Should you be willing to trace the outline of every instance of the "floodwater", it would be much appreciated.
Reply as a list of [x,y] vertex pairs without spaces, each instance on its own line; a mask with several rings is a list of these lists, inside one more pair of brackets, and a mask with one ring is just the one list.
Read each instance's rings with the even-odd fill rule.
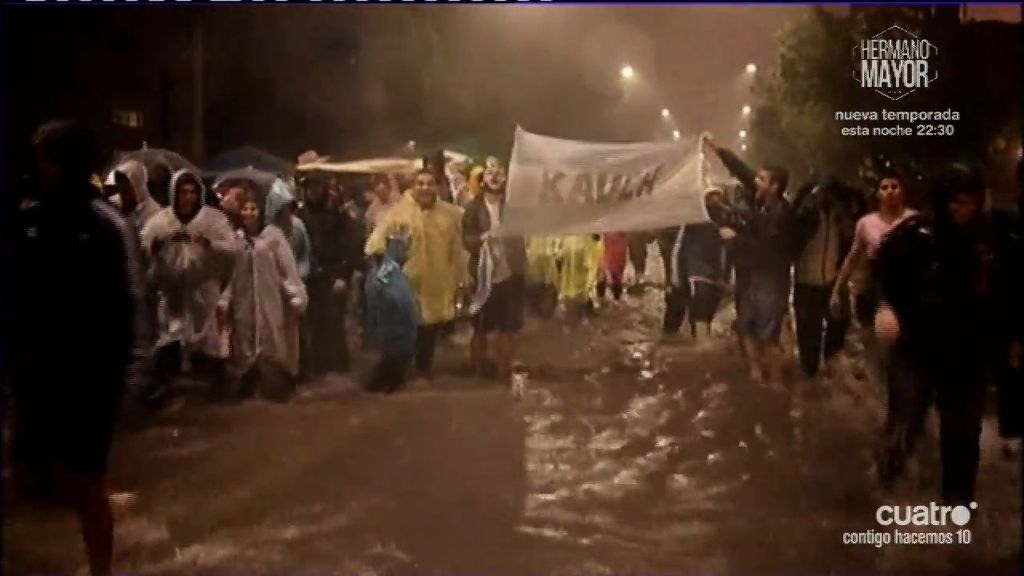
[[[793,384],[780,390],[750,385],[722,321],[711,349],[700,350],[687,340],[662,342],[657,339],[661,293],[652,291],[642,297],[604,306],[596,317],[576,327],[530,319],[520,350],[529,378],[521,399],[505,387],[463,376],[466,334],[459,333],[440,349],[437,381],[431,388],[382,397],[358,392],[357,375],[309,384],[290,405],[251,402],[238,406],[207,406],[184,398],[142,431],[119,436],[113,455],[117,513],[117,568],[125,574],[508,575],[716,574],[1017,573],[1020,547],[1020,464],[999,457],[992,418],[986,419],[978,494],[980,510],[971,521],[972,543],[961,545],[844,545],[843,532],[880,529],[873,517],[879,504],[925,504],[937,498],[938,466],[934,424],[912,475],[887,493],[878,488],[871,462],[882,411],[878,393],[860,379],[857,355],[844,356],[836,377],[814,389]],[[84,558],[72,518],[63,512],[31,509],[14,499],[5,519],[5,569],[8,574],[83,573]]]

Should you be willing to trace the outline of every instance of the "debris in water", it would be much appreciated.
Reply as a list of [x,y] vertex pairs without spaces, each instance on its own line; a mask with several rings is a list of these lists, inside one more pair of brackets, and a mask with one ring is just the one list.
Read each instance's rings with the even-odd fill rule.
[[138,499],[138,495],[136,493],[128,492],[113,493],[108,497],[112,505],[119,507],[127,507],[136,503]]
[[760,423],[756,423],[754,429],[755,437],[759,440],[765,444],[770,444],[768,437],[764,434],[763,429]]
[[713,431],[706,429],[704,429],[700,431],[700,435],[705,438],[711,439],[715,437],[715,433]]
[[669,481],[670,487],[676,489],[687,488],[692,482],[690,478],[683,474],[673,474]]
[[748,446],[746,442],[744,441],[740,441],[737,446],[738,448],[747,449],[748,449]]
[[523,372],[518,372],[512,375],[512,388],[513,396],[517,399],[521,399],[526,395],[527,379],[527,374]]
[[658,448],[664,448],[676,444],[676,440],[674,438],[667,436],[658,436],[654,445]]
[[721,462],[722,458],[722,454],[719,452],[708,454],[707,459],[707,463],[710,464]]
[[704,390],[702,395],[705,397],[714,396],[719,396],[727,392],[728,388],[727,384],[723,382],[718,382],[711,385]]
[[641,379],[646,380],[652,379],[655,375],[655,372],[651,370],[647,369],[646,370],[642,370],[640,373]]

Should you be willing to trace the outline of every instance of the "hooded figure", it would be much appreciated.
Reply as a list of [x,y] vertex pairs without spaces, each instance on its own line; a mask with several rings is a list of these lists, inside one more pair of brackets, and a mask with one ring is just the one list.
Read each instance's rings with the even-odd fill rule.
[[976,475],[980,456],[979,439],[981,433],[988,374],[999,316],[1010,311],[997,309],[1001,267],[1005,265],[999,261],[988,216],[983,213],[985,184],[978,170],[954,164],[940,181],[934,197],[933,215],[914,215],[906,218],[889,231],[878,250],[873,275],[878,281],[883,302],[875,319],[875,330],[891,342],[889,374],[889,419],[887,423],[885,457],[878,468],[885,481],[902,472],[906,458],[912,454],[922,431],[929,405],[934,397],[939,411],[943,501],[948,504],[964,504],[974,500]]
[[183,169],[173,175],[169,188],[169,205],[149,220],[142,232],[143,249],[151,261],[151,274],[159,292],[157,348],[172,344],[180,344],[183,350],[213,358],[223,358],[227,355],[222,344],[216,320],[216,310],[221,291],[220,279],[226,276],[225,270],[233,264],[240,245],[223,213],[204,204],[206,191],[198,175]]
[[406,262],[410,247],[410,238],[406,235],[393,235],[386,239],[386,251],[369,273],[366,280],[367,317],[367,332],[381,355],[370,390],[392,392],[398,389],[403,382],[408,365],[415,352],[419,312],[415,295],[409,282],[402,270],[402,265]]
[[310,242],[310,270],[307,277],[307,285],[310,302],[308,325],[310,352],[309,365],[310,375],[314,377],[330,372],[347,370],[349,363],[346,328],[347,287],[359,255],[355,253],[358,246],[352,240],[352,224],[330,201],[328,180],[315,175],[307,178],[305,204],[296,214],[305,226]]
[[220,298],[220,308],[228,313],[231,327],[231,356],[230,367],[233,376],[241,377],[247,374],[258,359],[269,361],[292,376],[297,375],[299,367],[299,333],[300,317],[308,302],[307,294],[299,273],[289,241],[281,227],[277,223],[283,218],[291,219],[291,215],[281,213],[295,201],[286,184],[279,180],[274,182],[265,204],[263,215],[251,214],[243,207],[246,238],[243,249],[237,253],[232,280]]
[[120,207],[125,216],[137,231],[141,231],[147,222],[161,210],[161,206],[151,197],[148,185],[148,173],[144,165],[134,160],[128,160],[118,165],[109,175],[106,184],[111,185],[117,185],[117,174],[123,174],[127,179],[134,193],[134,199],[126,199],[119,193],[111,197],[111,202]]

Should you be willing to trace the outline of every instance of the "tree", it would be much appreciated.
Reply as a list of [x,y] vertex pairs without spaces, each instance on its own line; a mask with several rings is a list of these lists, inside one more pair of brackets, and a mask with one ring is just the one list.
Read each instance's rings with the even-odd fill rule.
[[[828,172],[849,178],[868,179],[885,165],[896,167],[918,179],[938,174],[940,167],[953,161],[965,161],[994,170],[1003,168],[1006,145],[1019,140],[1015,133],[1020,121],[1020,91],[1015,72],[1020,66],[1020,52],[1016,40],[1020,25],[985,22],[961,22],[955,7],[950,10],[927,7],[857,7],[845,15],[817,7],[791,22],[779,36],[779,57],[772,70],[758,78],[754,90],[759,103],[754,117],[752,151],[759,160],[789,165],[796,175]],[[939,47],[928,63],[940,73],[937,82],[915,92],[895,102],[860,86],[852,77],[858,60],[854,50],[860,39],[870,37],[896,24]],[[869,127],[896,124],[892,122],[844,122],[836,120],[836,111],[879,111],[883,110],[958,111],[961,121],[941,123],[953,125],[953,136],[841,136],[841,127],[860,123]]]

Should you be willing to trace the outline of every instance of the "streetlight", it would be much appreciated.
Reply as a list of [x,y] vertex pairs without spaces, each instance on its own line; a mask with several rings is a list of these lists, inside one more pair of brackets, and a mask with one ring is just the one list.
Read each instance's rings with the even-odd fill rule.
[[740,130],[739,133],[739,137],[742,139],[746,139],[747,135],[747,131],[745,130]]
[[662,118],[667,119],[671,116],[669,109],[665,108],[661,109],[661,114]]
[[410,140],[407,145],[410,149],[414,149],[416,147],[416,143],[415,140]]
[[752,109],[750,105],[744,105],[742,108],[742,113],[745,117],[746,116],[750,115]]
[[746,66],[746,72],[750,74],[754,74],[757,70],[757,66],[753,63],[748,63]]
[[672,134],[673,140],[678,141],[681,139],[681,134],[679,130],[677,129],[678,130],[673,130]]
[[747,144],[743,143],[740,148],[741,148],[742,151],[747,151]]
[[633,67],[627,64],[622,67],[620,71],[620,75],[623,79],[628,80],[632,79],[635,75],[635,71]]

